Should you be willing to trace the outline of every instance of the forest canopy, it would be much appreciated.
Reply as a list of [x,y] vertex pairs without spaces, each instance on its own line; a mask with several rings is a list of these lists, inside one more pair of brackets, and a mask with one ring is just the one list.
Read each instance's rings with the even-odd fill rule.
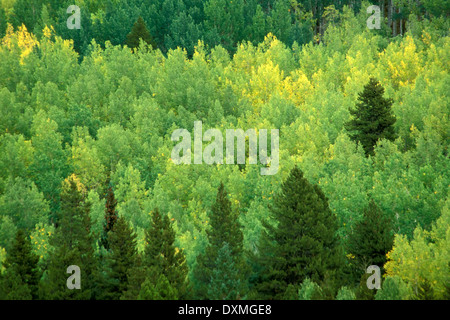
[[[158,0],[149,5],[144,0],[26,1],[2,0],[0,14],[0,299],[346,299],[449,299],[450,278],[449,121],[450,64],[449,5],[446,1],[384,1],[373,2],[384,9],[380,29],[367,28],[369,2],[341,1],[294,1]],[[193,132],[194,121],[203,121],[203,131],[213,128],[225,133],[225,129],[279,129],[279,171],[273,175],[260,175],[261,164],[227,164],[201,165],[173,164],[171,133],[180,128]],[[65,267],[78,264],[83,272],[81,290],[54,289],[66,283]],[[372,263],[382,268],[382,288],[376,292],[366,289],[365,269]],[[67,7],[74,3],[81,8],[81,29],[67,29]],[[384,125],[381,132],[364,125],[373,118]],[[314,258],[302,253],[314,247]],[[357,239],[374,239],[363,243]]]

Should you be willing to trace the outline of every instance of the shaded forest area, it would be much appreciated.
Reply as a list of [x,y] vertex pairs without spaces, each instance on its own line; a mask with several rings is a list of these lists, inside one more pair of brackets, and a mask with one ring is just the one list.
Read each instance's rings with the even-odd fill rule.
[[[378,299],[449,299],[450,277],[450,177],[448,148],[450,137],[449,108],[450,76],[449,1],[306,1],[144,0],[74,1],[81,9],[81,30],[66,28],[68,1],[1,0],[0,17],[0,299]],[[173,130],[183,128],[192,132],[194,121],[203,121],[203,129],[280,129],[279,172],[272,176],[260,176],[261,164],[247,164],[177,165],[171,160]],[[380,29],[368,29],[366,7],[379,4],[384,14]],[[380,266],[382,275],[381,290],[369,290],[366,284],[370,264]],[[66,285],[69,265],[80,266],[81,290],[69,290]]]
[[[339,18],[338,12],[346,5],[355,13],[364,10],[371,5],[378,5],[386,19],[383,29],[386,35],[402,35],[406,30],[406,22],[411,13],[420,20],[427,18],[448,18],[450,6],[446,0],[407,1],[403,0],[385,0],[365,2],[359,0],[343,1],[317,0],[313,1],[289,0],[237,0],[233,1],[221,0],[156,0],[152,1],[140,0],[85,0],[81,1],[61,0],[2,0],[0,11],[0,37],[5,34],[8,21],[16,28],[24,24],[28,30],[38,36],[42,36],[42,31],[46,25],[54,27],[58,35],[65,39],[73,39],[75,50],[82,56],[89,54],[89,47],[93,39],[104,47],[105,42],[109,40],[112,45],[128,45],[127,36],[140,16],[149,32],[151,44],[165,54],[170,50],[178,47],[185,48],[191,58],[198,40],[202,40],[208,49],[220,45],[231,53],[235,53],[239,43],[249,41],[256,45],[264,40],[265,36],[270,32],[289,47],[295,42],[299,45],[321,41],[325,31],[330,22],[336,22]],[[67,28],[67,8],[75,3],[81,10],[81,29],[77,31]]]

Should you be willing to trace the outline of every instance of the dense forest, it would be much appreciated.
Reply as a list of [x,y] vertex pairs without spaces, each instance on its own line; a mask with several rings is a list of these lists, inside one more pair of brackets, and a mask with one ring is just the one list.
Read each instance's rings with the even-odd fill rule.
[[[450,136],[449,102],[450,82],[450,2],[443,0],[328,1],[276,0],[69,0],[0,0],[0,299],[145,299],[250,299],[425,300],[450,298],[450,169],[449,148]],[[275,175],[262,175],[260,169],[271,164],[251,163],[246,149],[245,163],[174,164],[172,132],[181,128],[193,133],[195,121],[202,121],[203,131],[235,129],[279,130],[279,167]],[[81,289],[68,289],[68,266],[78,266],[81,276]],[[368,6],[380,6],[381,29],[368,28]],[[380,267],[382,287],[369,289],[369,266]],[[79,8],[80,28],[69,28],[68,19],[75,13],[66,9],[73,4]]]

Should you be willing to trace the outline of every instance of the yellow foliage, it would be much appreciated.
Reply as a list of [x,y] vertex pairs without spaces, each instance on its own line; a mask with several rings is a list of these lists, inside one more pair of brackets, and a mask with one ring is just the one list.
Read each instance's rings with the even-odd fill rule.
[[45,38],[50,39],[53,34],[55,34],[55,31],[53,27],[54,26],[50,26],[50,28],[47,26],[45,26],[43,30],[43,34]]
[[412,37],[407,35],[400,44],[392,43],[387,48],[381,55],[381,60],[387,68],[394,85],[399,86],[406,86],[410,84],[414,84],[416,76],[422,71],[420,54],[417,52],[417,48]]
[[272,61],[268,61],[270,62],[261,66],[255,69],[252,67],[253,71],[253,75],[250,81],[250,92],[247,92],[247,96],[249,97],[254,107],[254,111],[257,112],[261,109],[261,104],[268,102],[271,96],[276,92],[281,91],[282,86],[283,72],[279,70],[278,65],[274,65]]
[[81,182],[79,178],[74,174],[73,174],[64,180],[63,185],[63,190],[69,190],[70,188],[71,182],[74,182],[78,191],[83,194],[86,194],[87,191],[85,187]]
[[312,85],[305,74],[299,69],[293,72],[292,76],[287,77],[282,82],[280,87],[283,97],[291,101],[297,106],[303,105],[305,101],[305,97],[310,94],[314,90]]
[[15,42],[21,51],[20,58],[20,63],[24,65],[24,60],[32,51],[35,46],[39,46],[39,43],[35,36],[27,31],[27,28],[22,24],[15,33],[12,25],[8,23],[6,34],[1,43],[10,50]]
[[405,235],[397,235],[395,239],[393,249],[387,253],[388,262],[384,265],[388,276],[398,276],[411,285],[413,289],[417,292],[418,286],[427,281],[433,289],[436,298],[442,298],[445,292],[444,284],[450,282],[450,274],[448,269],[450,262],[450,215],[449,204],[443,210],[442,216],[438,219],[430,232],[422,229],[419,227],[415,230],[413,239],[410,242]]

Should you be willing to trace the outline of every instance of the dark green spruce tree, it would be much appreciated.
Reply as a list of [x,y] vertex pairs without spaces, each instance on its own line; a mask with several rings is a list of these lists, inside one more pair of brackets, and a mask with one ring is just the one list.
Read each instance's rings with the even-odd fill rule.
[[368,206],[364,211],[362,220],[358,221],[349,237],[347,250],[351,255],[351,268],[353,273],[353,277],[360,280],[356,295],[357,299],[362,300],[372,300],[375,298],[376,290],[367,288],[367,280],[371,275],[366,273],[367,266],[374,265],[379,266],[382,274],[385,272],[383,267],[387,260],[385,255],[392,249],[394,236],[392,230],[391,220],[383,214],[382,210],[378,207],[371,198]]
[[[143,263],[144,257],[138,253],[135,258],[135,262],[133,266],[129,269],[128,274],[127,281],[128,279],[127,287],[120,298],[122,300],[134,300],[138,299],[144,282],[147,280],[149,271],[147,267]],[[154,278],[150,279],[154,281]]]
[[128,287],[130,272],[136,264],[137,255],[136,242],[136,236],[135,234],[123,217],[119,217],[114,224],[108,235],[108,240],[110,251],[107,258],[109,270],[108,269],[106,279],[107,283],[106,287],[106,291],[102,298],[105,299],[119,300]]
[[337,219],[330,209],[326,197],[319,187],[308,182],[300,169],[295,167],[282,185],[282,191],[273,199],[273,204],[270,208],[274,224],[264,223],[266,230],[262,237],[259,247],[260,257],[260,263],[263,267],[256,285],[256,289],[261,299],[282,299],[286,297],[285,292],[290,285],[297,287],[308,277],[323,288],[327,298],[333,297],[339,285],[338,275],[343,261],[343,254],[337,234]]
[[374,300],[377,292],[377,289],[369,289],[367,285],[367,281],[368,279],[371,275],[370,273],[366,273],[364,272],[361,276],[360,281],[355,293],[357,301],[358,300]]
[[387,139],[393,141],[397,137],[393,126],[396,121],[391,108],[393,101],[392,99],[387,99],[383,97],[384,89],[378,81],[372,77],[359,95],[357,104],[355,109],[350,109],[349,111],[353,118],[345,124],[345,128],[350,132],[349,136],[354,141],[361,144],[365,152],[366,156],[373,155],[376,142],[380,139]]
[[362,220],[357,222],[351,234],[349,235],[347,251],[352,255],[352,263],[360,274],[365,273],[368,266],[373,265],[378,265],[384,274],[383,267],[387,260],[386,255],[392,248],[394,236],[393,234],[391,220],[383,214],[382,210],[378,207],[372,199],[371,199],[368,206],[364,211]]
[[133,49],[139,47],[140,41],[141,38],[145,43],[149,44],[152,48],[156,48],[156,44],[153,39],[148,29],[147,28],[145,23],[141,16],[139,17],[133,26],[131,32],[127,35],[125,44],[129,47]]
[[[86,189],[75,175],[72,175],[63,181],[61,196],[61,210],[58,227],[55,230],[55,235],[49,240],[55,250],[50,254],[47,271],[44,275],[41,285],[40,298],[54,300],[84,300],[94,298],[93,290],[96,285],[98,273],[98,269],[97,262],[94,257],[94,241],[90,233],[91,225],[89,211],[90,206],[86,199]],[[76,265],[80,268],[81,280],[81,289],[73,289],[71,290],[67,288],[67,279],[71,276],[67,272],[67,268],[72,265]]]
[[[175,246],[175,241],[176,235],[169,217],[160,213],[157,207],[152,213],[152,219],[150,227],[146,232],[146,240],[147,244],[142,260],[138,259],[136,267],[131,269],[128,289],[123,296],[124,299],[185,299],[189,294],[189,286],[187,277],[188,271],[185,256],[183,250]],[[149,291],[150,287],[154,288]]]
[[18,230],[13,246],[8,252],[4,263],[5,271],[0,277],[0,300],[29,300],[38,298],[38,285],[40,276],[37,265],[39,259],[37,255],[33,253],[31,243],[23,230]]
[[116,211],[117,201],[115,198],[114,192],[111,185],[108,189],[107,194],[105,208],[105,219],[103,229],[103,233],[101,234],[101,238],[100,243],[104,248],[108,250],[109,248],[108,236],[118,218],[117,209]]
[[232,260],[241,278],[240,282],[241,288],[229,288],[234,291],[233,298],[240,299],[244,297],[246,293],[246,281],[244,281],[247,270],[246,264],[244,259],[243,244],[243,235],[239,221],[238,213],[232,212],[231,203],[227,196],[227,193],[222,182],[218,188],[215,204],[213,204],[209,214],[210,228],[207,232],[208,242],[205,252],[200,254],[197,258],[197,266],[194,272],[195,281],[194,288],[196,297],[202,299],[211,299],[208,295],[208,289],[211,285],[211,280],[218,269],[223,267],[216,264],[219,256],[219,252],[226,243],[228,246]]
[[170,283],[166,276],[163,274],[159,274],[159,276],[157,272],[152,272],[146,279],[143,283],[140,291],[138,296],[138,300],[179,300],[178,292]]
[[208,299],[213,300],[234,300],[238,298],[240,294],[241,282],[239,270],[235,266],[229,245],[226,242],[219,251],[215,263],[215,267],[212,271],[211,279],[208,288]]

